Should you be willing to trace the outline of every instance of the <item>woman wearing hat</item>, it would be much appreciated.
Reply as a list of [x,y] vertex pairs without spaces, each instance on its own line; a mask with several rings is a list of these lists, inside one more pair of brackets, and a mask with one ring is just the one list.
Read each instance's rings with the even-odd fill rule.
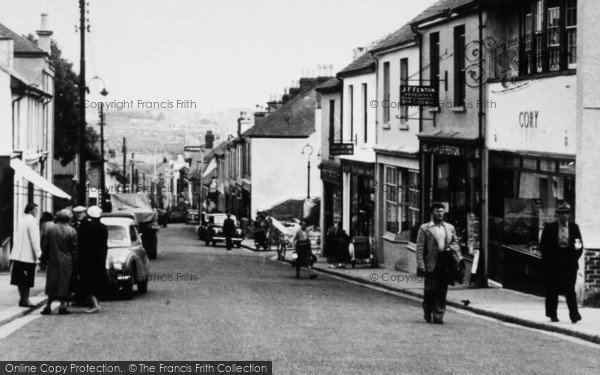
[[100,222],[102,211],[98,206],[90,206],[87,211],[88,220],[83,220],[78,229],[78,237],[80,246],[79,259],[79,269],[84,289],[91,299],[93,306],[85,313],[96,313],[100,311],[100,306],[97,298],[105,284],[106,278],[106,266],[108,231],[106,225]]
[[544,225],[540,243],[540,247],[544,269],[546,286],[546,299],[545,303],[546,315],[553,322],[558,322],[557,310],[559,293],[565,295],[571,321],[575,323],[581,319],[578,309],[575,288],[578,266],[578,261],[583,252],[582,238],[578,225],[569,221],[571,210],[570,204],[564,202],[559,205],[556,210],[558,221]]
[[54,300],[60,300],[59,314],[68,314],[67,305],[67,301],[70,294],[70,282],[73,269],[73,265],[76,259],[78,247],[76,230],[69,225],[72,218],[71,211],[64,209],[59,212],[56,219],[56,223],[48,225],[45,231],[42,242],[42,255],[40,259],[43,268],[47,268],[46,285],[45,291],[48,296],[46,307],[42,310],[41,314],[46,315],[51,314],[51,305]]

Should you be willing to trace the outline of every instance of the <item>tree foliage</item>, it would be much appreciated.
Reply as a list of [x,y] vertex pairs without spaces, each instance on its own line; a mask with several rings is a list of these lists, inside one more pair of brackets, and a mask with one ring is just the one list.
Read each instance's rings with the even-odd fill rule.
[[[73,71],[73,64],[62,57],[62,52],[56,43],[52,40],[51,47],[51,58],[55,71],[55,91],[54,104],[55,108],[54,135],[54,158],[60,161],[64,166],[73,160],[79,151],[79,93],[78,89],[79,85],[79,75]],[[85,149],[84,153],[86,160],[92,161],[101,159],[99,148],[99,135],[92,127],[86,125],[85,144]]]

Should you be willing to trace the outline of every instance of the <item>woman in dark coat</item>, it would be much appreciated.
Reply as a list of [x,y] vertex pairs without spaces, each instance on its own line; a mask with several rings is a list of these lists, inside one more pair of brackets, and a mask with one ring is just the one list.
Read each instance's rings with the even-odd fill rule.
[[100,222],[102,211],[98,206],[92,206],[87,210],[88,220],[83,220],[78,229],[78,235],[80,251],[79,254],[79,265],[80,275],[84,289],[91,299],[93,306],[85,313],[96,313],[100,311],[100,307],[97,297],[102,290],[106,282],[106,266],[108,231],[106,225]]
[[307,267],[309,271],[309,278],[312,279],[317,277],[317,275],[312,273],[312,254],[308,230],[307,229],[306,223],[303,219],[300,224],[300,228],[294,235],[292,241],[295,245],[295,249],[297,256],[295,264],[296,270],[296,278],[300,278],[300,267]]
[[350,238],[347,233],[343,229],[342,222],[339,221],[337,230],[335,234],[335,258],[338,263],[338,267],[345,268],[344,263],[348,263],[351,261],[350,256],[349,250]]
[[42,255],[40,259],[43,268],[47,268],[46,285],[45,291],[48,296],[46,307],[42,310],[41,314],[46,315],[51,314],[51,305],[54,300],[60,300],[59,314],[69,314],[66,304],[70,293],[70,284],[73,265],[76,260],[78,247],[76,230],[69,225],[72,218],[72,214],[69,210],[63,209],[57,216],[57,220],[56,225],[50,221],[46,227],[42,241]]
[[334,226],[331,226],[328,230],[324,241],[323,250],[323,256],[327,257],[328,264],[328,268],[335,268],[336,254],[336,230]]

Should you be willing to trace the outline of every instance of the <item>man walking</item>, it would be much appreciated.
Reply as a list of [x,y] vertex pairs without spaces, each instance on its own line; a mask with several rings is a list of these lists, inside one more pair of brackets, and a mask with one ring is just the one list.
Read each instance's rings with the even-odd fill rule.
[[423,302],[424,318],[429,323],[443,324],[443,317],[446,307],[446,300],[448,285],[451,281],[455,259],[462,260],[454,226],[443,221],[446,208],[442,203],[436,202],[431,205],[432,221],[421,226],[418,233],[416,254],[417,258],[418,275],[425,275],[424,298]]
[[235,223],[233,219],[231,219],[231,217],[230,213],[226,213],[227,217],[224,221],[223,224],[223,233],[225,237],[226,241],[226,246],[227,250],[231,250],[233,245],[232,241],[232,237],[235,235],[236,229]]
[[569,221],[571,210],[570,204],[564,202],[559,205],[556,210],[558,221],[544,225],[540,242],[546,285],[546,299],[545,304],[546,316],[550,318],[552,322],[558,322],[557,311],[559,294],[565,295],[571,321],[575,323],[582,319],[578,311],[575,288],[578,266],[578,261],[583,252],[582,238],[578,225]]

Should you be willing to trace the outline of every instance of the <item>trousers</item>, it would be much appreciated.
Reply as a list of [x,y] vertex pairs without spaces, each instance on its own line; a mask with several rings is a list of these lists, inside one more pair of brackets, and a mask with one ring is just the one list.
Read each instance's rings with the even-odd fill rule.
[[423,309],[426,314],[432,314],[435,319],[442,319],[446,309],[446,301],[450,275],[448,264],[453,261],[451,252],[442,252],[438,254],[435,268],[434,268],[433,272],[427,272],[425,275],[424,298],[422,303]]

